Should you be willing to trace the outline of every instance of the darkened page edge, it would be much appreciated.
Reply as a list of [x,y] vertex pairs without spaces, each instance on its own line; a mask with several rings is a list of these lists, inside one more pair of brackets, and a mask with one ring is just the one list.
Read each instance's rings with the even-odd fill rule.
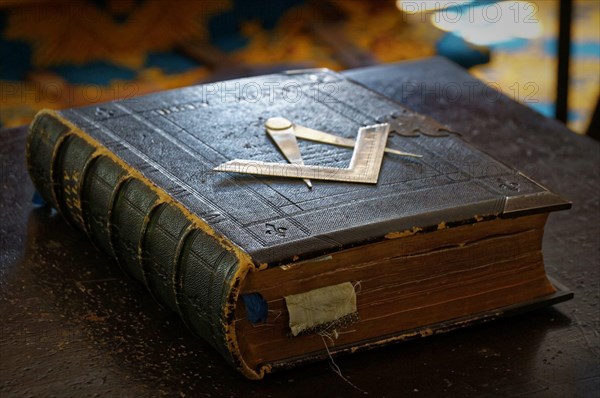
[[299,365],[306,364],[325,359],[330,355],[334,356],[351,354],[389,345],[396,343],[434,335],[442,334],[471,326],[485,323],[499,319],[506,318],[553,305],[570,300],[574,297],[573,293],[563,285],[559,283],[552,277],[547,277],[557,292],[520,303],[445,321],[395,333],[391,335],[382,336],[351,345],[332,348],[327,352],[322,351],[271,363],[273,371],[291,368]]

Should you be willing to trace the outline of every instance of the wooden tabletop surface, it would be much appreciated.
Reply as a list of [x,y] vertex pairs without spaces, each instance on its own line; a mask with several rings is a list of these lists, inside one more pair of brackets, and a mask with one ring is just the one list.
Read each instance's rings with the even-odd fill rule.
[[352,78],[446,124],[480,148],[522,171],[574,203],[572,209],[551,215],[545,234],[543,249],[548,273],[575,293],[575,299],[552,307],[437,336],[335,359],[343,375],[352,385],[338,376],[326,361],[267,376],[262,382],[247,381],[232,370],[208,344],[193,337],[175,315],[159,307],[140,285],[120,272],[111,259],[97,251],[81,233],[71,229],[55,214],[31,204],[33,189],[26,172],[24,154],[25,128],[0,131],[0,320],[0,396],[143,396],[270,397],[424,396],[497,397],[504,396],[565,397],[600,396],[600,312],[599,308],[600,238],[600,145],[591,139],[574,134],[557,122],[546,118],[483,85],[464,70],[438,57],[414,62],[385,65],[345,72]]

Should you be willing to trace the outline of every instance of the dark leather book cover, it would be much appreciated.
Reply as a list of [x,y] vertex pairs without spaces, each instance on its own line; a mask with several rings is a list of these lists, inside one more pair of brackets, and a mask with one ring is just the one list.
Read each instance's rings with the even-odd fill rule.
[[[60,112],[43,111],[31,125],[27,151],[30,173],[38,191],[72,223],[86,232],[99,248],[115,256],[121,266],[146,286],[158,300],[179,313],[192,330],[213,344],[232,364],[249,378],[260,378],[267,369],[256,370],[247,367],[239,351],[233,323],[235,305],[245,274],[254,270],[286,264],[404,234],[478,222],[482,220],[569,208],[569,203],[523,175],[464,142],[458,134],[338,74],[325,70],[308,70],[197,86]],[[392,125],[387,147],[423,155],[422,159],[385,155],[377,184],[362,184],[314,180],[311,190],[299,179],[258,176],[216,172],[212,168],[232,159],[286,162],[265,133],[264,121],[273,116],[284,116],[295,123],[353,139],[360,127],[385,122]],[[299,142],[305,164],[347,167],[353,150],[308,142]]]

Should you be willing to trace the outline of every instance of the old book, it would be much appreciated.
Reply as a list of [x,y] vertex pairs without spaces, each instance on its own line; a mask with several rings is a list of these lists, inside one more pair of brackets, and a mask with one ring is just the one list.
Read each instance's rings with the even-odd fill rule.
[[[474,148],[445,127],[329,70],[306,70],[192,87],[136,98],[58,112],[42,111],[31,125],[27,148],[29,171],[37,190],[70,224],[86,233],[98,248],[113,256],[121,267],[146,286],[159,302],[177,312],[189,328],[212,344],[226,360],[248,378],[260,379],[269,371],[341,353],[353,352],[411,338],[439,333],[523,309],[554,303],[571,297],[551,284],[545,272],[541,249],[544,226],[549,212],[568,208],[571,204],[522,174]],[[354,139],[360,126],[386,122],[392,127],[386,146],[423,155],[422,159],[385,154],[376,185],[314,180],[312,190],[300,179],[216,172],[212,168],[234,158],[259,161],[286,162],[265,133],[264,122],[272,116],[283,116],[301,125]],[[346,167],[353,150],[308,142],[299,143],[306,164]]]

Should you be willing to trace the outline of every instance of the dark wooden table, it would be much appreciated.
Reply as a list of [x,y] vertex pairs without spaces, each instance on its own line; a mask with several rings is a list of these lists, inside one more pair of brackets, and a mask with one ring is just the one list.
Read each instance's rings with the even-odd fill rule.
[[[335,359],[345,377],[370,396],[458,396],[462,397],[529,396],[539,397],[600,396],[599,285],[600,232],[599,175],[600,145],[589,138],[578,136],[564,127],[491,90],[458,67],[440,58],[366,68],[347,72],[350,77],[444,123],[496,157],[519,168],[573,202],[573,210],[552,214],[547,228],[543,247],[548,272],[575,293],[575,299],[556,306],[442,335]],[[0,131],[1,184],[0,265],[0,396],[152,396],[163,395],[228,397],[311,396],[343,397],[364,395],[335,374],[326,361],[271,375],[261,382],[247,381],[230,369],[212,348],[191,336],[176,316],[160,308],[139,285],[121,273],[109,258],[99,253],[82,235],[66,226],[56,215],[30,204],[33,191],[24,164],[24,128]]]

